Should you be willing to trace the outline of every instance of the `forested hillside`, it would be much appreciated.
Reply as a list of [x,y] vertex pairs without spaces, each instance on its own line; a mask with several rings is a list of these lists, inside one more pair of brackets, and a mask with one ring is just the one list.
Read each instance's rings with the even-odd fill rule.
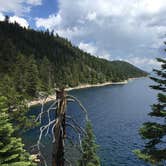
[[1,83],[4,87],[6,82],[8,82],[8,85],[12,86],[15,91],[27,97],[35,97],[37,91],[43,90],[46,91],[56,86],[57,87],[63,86],[66,87],[71,87],[86,83],[93,84],[98,83],[102,83],[108,81],[122,81],[129,78],[136,77],[144,76],[147,74],[145,72],[130,64],[126,62],[122,61],[113,61],[111,62],[103,59],[97,58],[81,50],[77,47],[73,46],[68,40],[60,37],[58,35],[54,36],[53,32],[45,31],[47,32],[40,31],[36,31],[31,29],[27,29],[20,27],[17,23],[13,24],[9,23],[7,19],[6,21],[0,22],[0,71]]

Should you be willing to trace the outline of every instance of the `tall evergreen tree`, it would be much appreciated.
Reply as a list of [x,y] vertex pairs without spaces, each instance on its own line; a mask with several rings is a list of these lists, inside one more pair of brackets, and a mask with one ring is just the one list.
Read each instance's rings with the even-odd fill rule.
[[41,89],[45,91],[49,92],[50,90],[53,86],[52,83],[53,85],[52,80],[52,72],[51,68],[52,66],[50,62],[47,57],[44,57],[41,63],[39,71],[40,77],[42,84],[41,82],[42,86]]
[[7,105],[10,112],[13,108],[15,108],[17,104],[17,101],[18,93],[17,93],[14,85],[13,80],[9,75],[5,75],[5,76],[1,78],[0,85],[0,95],[1,95],[5,96],[7,100]]
[[26,81],[27,65],[27,61],[28,61],[26,56],[22,54],[19,53],[16,58],[16,62],[14,68],[13,74],[14,78],[14,82],[17,92],[22,93],[20,94],[25,95],[26,91],[26,87],[27,79]]
[[166,95],[166,60],[158,58],[157,61],[162,63],[161,64],[161,70],[154,69],[154,72],[158,75],[155,77],[151,77],[151,78],[156,84],[152,86],[151,87],[151,88],[159,91],[158,95],[158,102],[152,105],[152,112],[149,113],[150,116],[157,117],[161,119],[160,121],[154,122],[150,122],[144,123],[141,129],[140,130],[140,134],[142,138],[148,140],[143,150],[136,150],[134,151],[135,153],[139,158],[156,165],[166,161],[166,144],[165,140],[166,136]]
[[6,99],[6,107],[9,114],[9,116],[10,122],[14,124],[15,128],[15,132],[19,131],[18,132],[20,133],[23,132],[28,129],[34,126],[35,125],[33,121],[34,119],[34,117],[32,116],[28,116],[27,114],[28,110],[27,103],[23,95],[23,94],[18,93],[15,89],[13,79],[7,75],[5,75],[0,82],[0,96],[4,96]]
[[83,140],[82,144],[83,152],[81,159],[79,162],[79,166],[100,166],[100,162],[99,158],[97,154],[97,148],[98,146],[95,141],[95,137],[93,133],[92,127],[90,122],[87,122],[86,127],[86,133],[87,133]]
[[31,160],[29,155],[23,148],[24,145],[23,144],[21,138],[18,138],[14,137],[13,132],[14,134],[14,129],[12,125],[9,121],[9,118],[7,113],[7,109],[5,105],[5,98],[1,96],[0,97],[0,165],[3,166],[32,166],[34,165]]
[[30,96],[35,97],[40,87],[39,80],[39,73],[36,62],[33,56],[30,56],[28,59],[27,64],[26,77],[25,75],[26,79],[26,83],[25,87],[27,95]]

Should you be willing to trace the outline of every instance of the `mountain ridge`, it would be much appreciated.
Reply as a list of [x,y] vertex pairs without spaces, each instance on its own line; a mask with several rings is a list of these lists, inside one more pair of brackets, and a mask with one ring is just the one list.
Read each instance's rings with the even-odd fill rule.
[[[0,56],[1,60],[0,65],[0,75],[3,76],[7,74],[13,76],[13,70],[17,70],[15,69],[22,64],[29,65],[29,70],[34,67],[40,83],[39,90],[42,86],[46,89],[52,88],[56,86],[71,87],[77,86],[81,84],[92,84],[108,82],[110,81],[115,82],[123,81],[129,78],[139,77],[146,76],[147,73],[127,62],[118,60],[114,61],[110,61],[100,58],[98,58],[84,51],[79,49],[77,46],[73,46],[71,42],[59,36],[58,35],[54,36],[53,32],[45,31],[36,31],[32,29],[28,29],[20,27],[17,23],[12,24],[6,21],[2,21],[4,22],[0,22]],[[23,65],[22,68],[18,69],[18,73],[21,78],[21,74],[19,71],[24,70]],[[26,63],[29,61],[29,64]]]

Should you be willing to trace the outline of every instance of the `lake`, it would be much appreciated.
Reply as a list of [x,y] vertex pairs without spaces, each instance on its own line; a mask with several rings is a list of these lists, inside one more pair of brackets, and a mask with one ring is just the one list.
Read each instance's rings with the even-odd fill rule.
[[[142,123],[153,119],[146,114],[151,111],[150,107],[156,100],[156,91],[149,88],[149,84],[150,85],[154,83],[148,78],[140,78],[131,81],[127,84],[121,85],[112,85],[101,87],[83,89],[70,91],[69,93],[77,97],[81,101],[88,111],[89,117],[92,123],[97,142],[100,146],[98,153],[101,159],[102,166],[149,166],[146,163],[136,158],[136,156],[131,152],[135,149],[143,147],[144,143],[140,136],[139,137],[138,131]],[[28,146],[34,144],[36,140],[39,129],[37,128],[30,131],[23,135],[24,143]],[[81,124],[83,116],[80,112],[78,106],[73,104],[69,104],[68,109],[68,113],[72,114]],[[44,141],[46,145],[45,151],[47,155],[48,160],[50,160],[51,153],[51,143],[47,137]],[[36,114],[39,110],[39,107],[34,107],[31,111]]]

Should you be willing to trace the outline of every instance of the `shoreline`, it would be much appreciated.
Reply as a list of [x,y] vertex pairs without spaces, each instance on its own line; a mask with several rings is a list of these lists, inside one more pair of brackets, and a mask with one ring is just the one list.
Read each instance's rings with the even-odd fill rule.
[[91,84],[82,84],[75,87],[66,88],[65,91],[70,91],[75,90],[88,88],[99,87],[110,85],[116,85],[127,84],[128,82],[128,80],[124,80],[126,81],[116,82],[107,82],[103,83]]
[[[97,87],[101,87],[111,85],[121,85],[126,84],[130,81],[141,78],[142,77],[139,77],[135,78],[130,78],[127,80],[126,80],[119,82],[110,82],[112,81],[103,83],[91,84],[82,84],[75,87],[70,87],[65,89],[65,91],[69,92],[67,91],[69,91],[81,89],[90,88]],[[39,105],[41,104],[42,100],[38,99],[28,102],[28,107]],[[49,102],[55,99],[56,99],[56,95],[54,93],[53,95],[49,95],[46,100],[46,102]]]

